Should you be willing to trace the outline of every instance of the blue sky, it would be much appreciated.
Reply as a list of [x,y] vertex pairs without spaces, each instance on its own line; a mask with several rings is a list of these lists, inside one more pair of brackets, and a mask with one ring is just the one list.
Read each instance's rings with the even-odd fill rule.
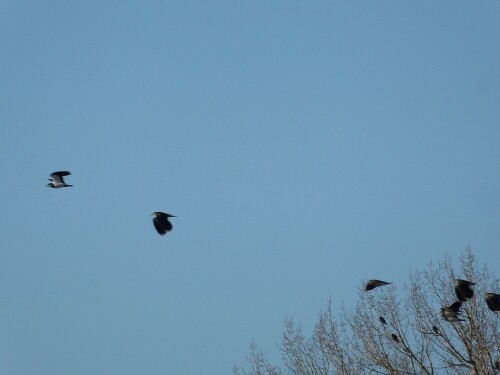
[[[500,1],[446,1],[436,2],[364,1],[326,2],[278,1],[252,2],[6,1],[0,3],[0,163],[4,177],[1,190],[2,214],[0,218],[0,372],[11,375],[228,374],[234,364],[244,365],[251,339],[277,360],[283,319],[290,316],[309,328],[330,296],[335,306],[354,306],[361,281],[375,277],[403,285],[408,273],[450,253],[456,258],[469,243],[480,261],[498,266],[499,233],[500,87]],[[158,237],[150,221],[153,210],[175,214],[173,232]],[[51,171],[71,170],[67,180],[74,188],[53,190],[44,187]]]

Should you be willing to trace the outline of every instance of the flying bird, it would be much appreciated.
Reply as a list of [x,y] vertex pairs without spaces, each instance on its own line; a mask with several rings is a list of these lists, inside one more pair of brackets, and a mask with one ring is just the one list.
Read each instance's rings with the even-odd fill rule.
[[465,280],[459,279],[455,279],[455,293],[459,301],[465,301],[473,297],[474,293],[473,288],[472,290],[471,286],[476,284],[475,283]]
[[500,311],[500,296],[499,294],[491,293],[486,293],[485,296],[485,300],[490,310],[496,312],[496,311]]
[[158,233],[163,236],[164,235],[168,232],[172,230],[173,226],[172,225],[167,218],[172,217],[176,217],[176,216],[161,212],[153,212],[153,223]]
[[368,291],[374,289],[374,288],[390,284],[392,283],[388,282],[387,282],[379,280],[369,280],[366,285],[365,287],[365,291]]
[[386,320],[382,317],[379,317],[379,321],[383,324],[386,325],[387,324]]
[[50,176],[52,177],[48,180],[52,182],[46,185],[47,187],[56,188],[70,187],[74,185],[69,185],[65,183],[63,177],[72,174],[68,171],[60,171],[56,172],[53,172]]
[[441,308],[441,315],[443,319],[447,321],[452,322],[464,321],[464,319],[459,319],[460,309],[462,304],[460,301],[456,301],[451,305],[450,306]]

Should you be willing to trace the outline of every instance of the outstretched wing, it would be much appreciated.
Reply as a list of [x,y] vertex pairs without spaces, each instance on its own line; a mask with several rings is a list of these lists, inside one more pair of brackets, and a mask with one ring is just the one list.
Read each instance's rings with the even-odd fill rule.
[[155,227],[155,228],[160,235],[164,235],[168,232],[172,230],[172,224],[167,220],[169,219],[165,216],[158,216],[153,219],[153,223]]
[[57,171],[59,172],[54,172],[50,175],[55,183],[57,184],[61,183],[64,184],[64,181],[63,176],[66,176],[72,174],[68,171]]
[[387,285],[392,283],[383,281],[379,280],[373,279],[368,281],[365,287],[365,291],[368,291],[373,289],[377,287]]

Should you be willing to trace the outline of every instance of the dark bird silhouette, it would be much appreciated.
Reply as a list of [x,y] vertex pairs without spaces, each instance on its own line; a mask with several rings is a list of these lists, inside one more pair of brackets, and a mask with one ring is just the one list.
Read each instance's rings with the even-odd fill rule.
[[392,339],[396,342],[399,342],[399,339],[397,335],[393,334],[391,334]]
[[374,289],[374,288],[390,284],[392,283],[388,282],[387,282],[379,280],[369,280],[366,285],[365,287],[365,291],[368,291]]
[[53,172],[50,176],[52,177],[48,180],[52,182],[46,185],[47,187],[56,188],[70,187],[74,185],[69,185],[65,183],[63,177],[72,174],[68,171],[60,171],[56,172]]
[[435,335],[436,333],[436,335],[440,333],[439,332],[438,328],[434,325],[433,324],[432,329]]
[[172,230],[173,226],[172,225],[167,218],[172,217],[176,217],[176,216],[161,212],[153,212],[153,223],[158,233],[163,236],[164,235],[168,232]]
[[500,296],[499,294],[491,293],[486,293],[485,296],[485,300],[490,310],[496,312],[496,311],[500,311]]
[[387,324],[386,320],[382,317],[379,317],[379,321],[383,324],[386,325]]
[[495,364],[495,368],[496,370],[500,370],[500,361],[498,360],[496,360],[494,366]]
[[460,309],[462,304],[460,301],[456,301],[451,305],[450,306],[441,308],[441,314],[443,319],[447,321],[452,322],[464,321],[464,319],[459,319]]
[[475,283],[465,280],[459,279],[455,279],[455,293],[459,301],[465,301],[473,297],[474,293],[473,288],[472,290],[471,286],[476,284]]

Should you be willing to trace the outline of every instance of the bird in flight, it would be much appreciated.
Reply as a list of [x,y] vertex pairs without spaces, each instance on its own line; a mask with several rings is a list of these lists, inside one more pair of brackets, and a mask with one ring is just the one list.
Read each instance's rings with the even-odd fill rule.
[[373,289],[377,287],[387,285],[392,283],[388,282],[387,282],[379,280],[369,280],[366,285],[365,287],[365,291],[368,291]]
[[491,293],[486,293],[485,296],[485,300],[490,310],[495,312],[496,311],[500,311],[500,296],[499,294]]
[[465,280],[459,279],[455,279],[455,293],[459,301],[465,301],[473,297],[474,293],[473,288],[472,290],[471,286],[476,284],[475,283]]
[[68,171],[60,171],[56,172],[53,172],[50,176],[52,177],[48,180],[52,182],[46,185],[47,187],[56,188],[70,187],[74,185],[69,185],[65,183],[63,177],[72,174]]
[[459,317],[460,311],[462,304],[460,301],[456,301],[451,305],[450,306],[441,308],[441,315],[443,319],[447,321],[452,322],[464,321],[464,319],[460,319]]
[[172,217],[176,217],[176,216],[161,212],[153,212],[153,223],[158,233],[163,236],[164,235],[168,232],[172,230],[173,226],[172,225],[167,218]]

